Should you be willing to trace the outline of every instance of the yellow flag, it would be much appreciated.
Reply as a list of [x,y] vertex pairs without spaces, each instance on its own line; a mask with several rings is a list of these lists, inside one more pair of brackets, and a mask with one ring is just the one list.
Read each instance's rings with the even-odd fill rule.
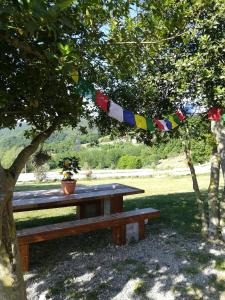
[[74,82],[78,83],[79,79],[79,74],[77,70],[75,69],[73,69],[71,73],[71,76],[74,81]]
[[135,115],[135,119],[136,125],[139,129],[140,128],[147,130],[147,122],[145,117],[139,115]]
[[169,117],[169,121],[171,122],[172,126],[172,128],[174,128],[178,126],[178,125],[174,120],[173,116],[171,114]]

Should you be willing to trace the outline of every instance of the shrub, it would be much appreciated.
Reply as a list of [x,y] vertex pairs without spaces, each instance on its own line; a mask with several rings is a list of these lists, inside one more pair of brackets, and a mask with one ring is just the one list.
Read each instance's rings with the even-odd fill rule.
[[47,171],[49,170],[49,166],[46,164],[39,166],[34,166],[34,175],[37,183],[40,183],[46,181],[47,177]]
[[122,169],[138,169],[142,167],[142,163],[140,158],[139,158],[135,156],[126,155],[122,156],[119,160],[117,164],[117,168]]
[[194,163],[203,163],[207,161],[209,161],[211,155],[212,147],[209,143],[207,143],[204,141],[194,141],[193,139],[192,144],[192,156]]

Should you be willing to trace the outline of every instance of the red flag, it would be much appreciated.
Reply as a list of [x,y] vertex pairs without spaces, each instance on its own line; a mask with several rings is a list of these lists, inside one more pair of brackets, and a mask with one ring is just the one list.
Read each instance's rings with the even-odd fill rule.
[[105,111],[108,112],[108,105],[109,101],[107,96],[105,95],[100,91],[96,91],[96,104]]
[[164,130],[164,126],[163,125],[160,121],[161,120],[159,120],[155,118],[154,117],[153,121],[160,130]]
[[185,116],[184,115],[181,111],[177,111],[176,114],[180,120],[180,121],[184,121],[185,120]]
[[219,108],[213,107],[215,108],[211,108],[208,113],[208,119],[210,120],[219,121],[221,118],[222,110],[223,109]]

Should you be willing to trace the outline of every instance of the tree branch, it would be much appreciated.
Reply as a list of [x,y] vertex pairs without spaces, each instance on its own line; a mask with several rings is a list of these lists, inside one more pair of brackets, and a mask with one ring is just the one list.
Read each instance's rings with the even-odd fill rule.
[[3,39],[9,44],[13,46],[18,49],[20,49],[24,51],[29,54],[33,54],[32,55],[37,57],[41,60],[46,60],[46,59],[45,55],[44,55],[35,49],[34,49],[28,44],[23,42],[16,38],[11,39],[6,35],[0,33],[0,38]]
[[18,179],[19,175],[21,172],[30,156],[38,149],[39,145],[45,141],[54,131],[56,128],[58,124],[59,123],[55,123],[51,125],[46,131],[42,132],[35,137],[30,144],[23,149],[18,155],[9,169],[9,172],[15,181]]

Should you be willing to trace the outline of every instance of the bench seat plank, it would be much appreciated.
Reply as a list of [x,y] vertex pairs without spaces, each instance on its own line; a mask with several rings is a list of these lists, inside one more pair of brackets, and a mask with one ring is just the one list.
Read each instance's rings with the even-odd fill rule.
[[120,226],[126,224],[135,223],[141,221],[143,221],[148,218],[155,218],[160,216],[160,211],[152,208],[139,209],[139,210],[123,212],[110,215],[101,216],[90,218],[47,225],[24,229],[17,231],[17,236],[19,244],[28,244],[48,240],[69,235],[78,234],[83,232],[87,232],[92,231],[103,228]]
[[132,211],[122,212],[113,214],[77,220],[41,226],[19,230],[17,232],[17,238],[19,245],[22,261],[22,268],[24,272],[28,271],[29,267],[29,244],[44,241],[70,235],[93,231],[98,229],[112,227],[112,231],[113,241],[118,245],[122,245],[126,243],[126,228],[127,224],[138,223],[139,233],[139,240],[144,238],[144,220],[147,219],[156,218],[160,216],[160,211],[152,208],[145,208]]

